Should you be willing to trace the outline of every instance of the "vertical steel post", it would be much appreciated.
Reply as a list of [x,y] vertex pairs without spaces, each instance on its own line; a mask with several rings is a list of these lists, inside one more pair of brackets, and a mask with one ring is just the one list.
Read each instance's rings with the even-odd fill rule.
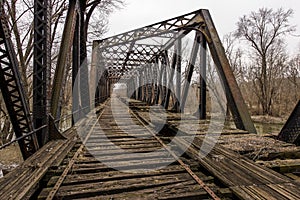
[[157,66],[159,71],[159,74],[157,90],[155,101],[155,104],[158,104],[159,103],[159,99],[161,95],[162,91],[162,84],[161,86],[163,75],[164,66],[163,62],[161,62],[160,69],[159,68],[159,62],[157,62]]
[[135,89],[135,100],[138,100],[139,91],[138,87],[139,89],[139,79],[137,75],[135,78],[135,84],[136,82]]
[[87,61],[86,42],[86,38],[85,21],[86,1],[79,1],[80,3],[80,66],[79,70],[80,76],[80,84],[79,82],[80,88],[80,93],[81,105],[83,109],[84,107],[83,113],[86,114],[90,111],[90,107],[89,82],[89,78]]
[[159,91],[158,84],[158,72],[159,68],[158,61],[158,55],[157,57],[156,55],[155,60],[153,64],[154,82],[153,80],[154,87],[153,85],[154,88],[152,89],[154,90],[153,97],[152,105],[155,104],[156,104],[156,99],[158,95],[158,89]]
[[146,86],[147,82],[146,80],[147,76],[146,74],[146,70],[144,67],[143,72],[143,86],[142,84],[143,90],[143,96],[142,101],[146,102],[147,98],[147,90]]
[[134,100],[136,97],[136,92],[135,87],[136,89],[136,83],[135,79],[131,79],[132,81],[132,92],[131,96]]
[[150,64],[148,64],[147,69],[147,103],[150,104],[151,104],[152,92],[151,93],[152,89],[151,82],[152,77],[151,68]]
[[176,64],[177,62],[176,73],[176,90],[175,88],[176,96],[175,104],[174,108],[176,112],[181,112],[180,108],[181,92],[181,63],[182,45],[182,40],[180,39],[178,39],[177,42],[176,55],[177,53],[177,59]]
[[169,61],[168,54],[167,50],[166,50],[163,55],[163,60],[162,65],[163,69],[163,73],[161,85],[161,96],[162,98],[161,105],[164,106],[166,100],[166,96],[167,92],[166,93],[167,86],[166,88],[167,82],[167,69],[169,65]]
[[95,94],[97,85],[96,80],[98,80],[98,70],[97,68],[98,64],[96,63],[100,62],[99,57],[98,42],[94,41],[93,43],[92,52],[92,59],[90,71],[90,92],[89,90],[90,96],[90,105],[92,106],[95,98]]
[[192,49],[191,56],[188,64],[186,78],[184,85],[182,97],[181,104],[181,110],[183,113],[185,105],[188,94],[189,89],[192,76],[194,70],[194,66],[196,61],[197,56],[200,44],[200,33],[196,32],[196,33],[193,46]]
[[200,119],[206,119],[206,80],[206,67],[207,63],[206,58],[207,54],[206,53],[207,47],[205,35],[201,34],[201,40],[200,57],[200,72],[199,76],[200,80],[200,97],[199,101]]
[[142,72],[143,71],[139,70],[139,77],[138,75],[139,81],[138,96],[138,100],[142,101],[142,96],[143,98],[142,92],[143,94],[142,87]]
[[151,96],[149,104],[152,105],[153,105],[153,103],[155,95],[155,91],[156,77],[157,76],[155,70],[156,68],[154,67],[156,67],[154,63],[151,63],[150,66],[151,82]]
[[[171,88],[173,85],[173,83],[174,73],[176,69],[175,69],[177,62],[177,52],[174,51],[172,59],[171,70],[170,76],[168,82],[167,92],[166,97],[165,106],[164,104],[165,109],[168,109],[169,105],[170,98],[171,94]],[[177,44],[175,44],[175,51],[177,48]]]
[[[72,59],[72,94],[73,92],[72,99],[72,103],[73,111],[76,111],[79,107],[79,83],[77,76],[78,76],[78,72],[80,67],[80,23],[82,22],[80,22],[78,14],[77,13],[77,18],[75,28],[73,40]],[[79,112],[75,112],[73,118],[74,116],[77,120],[79,116]],[[72,120],[72,123],[74,123],[74,120]],[[77,82],[76,80],[77,78]]]
[[[34,48],[33,71],[33,118],[34,128],[39,128],[47,123],[48,104],[47,91],[48,80],[49,80],[47,72],[51,68],[50,63],[50,56],[51,52],[49,48],[50,48],[50,19],[49,0],[35,0],[34,3]],[[49,138],[49,134],[45,128],[37,133],[38,142],[41,147],[47,142]]]

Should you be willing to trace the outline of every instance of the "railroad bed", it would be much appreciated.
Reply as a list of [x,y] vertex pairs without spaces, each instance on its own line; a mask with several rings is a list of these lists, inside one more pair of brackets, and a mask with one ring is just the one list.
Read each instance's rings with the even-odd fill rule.
[[[217,144],[207,156],[202,158],[204,152],[198,151],[205,142],[210,145],[209,141],[205,141],[200,137],[196,137],[191,146],[188,133],[181,132],[180,136],[174,137],[178,128],[174,122],[167,122],[160,132],[156,134],[157,127],[150,123],[150,116],[144,113],[148,108],[144,103],[113,98],[105,103],[98,111],[96,116],[92,113],[66,133],[68,140],[51,141],[31,158],[27,160],[15,170],[0,180],[0,199],[28,198],[53,199],[273,199],[300,199],[299,184],[289,178],[256,163],[232,151],[224,149],[221,145]],[[129,103],[132,109],[128,109],[124,103]],[[75,130],[76,128],[80,138],[76,137]],[[157,126],[162,125],[156,122]]]

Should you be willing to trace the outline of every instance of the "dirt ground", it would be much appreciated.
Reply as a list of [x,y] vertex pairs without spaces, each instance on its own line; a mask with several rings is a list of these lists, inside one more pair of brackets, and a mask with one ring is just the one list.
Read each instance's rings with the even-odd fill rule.
[[0,151],[0,170],[2,170],[5,174],[8,170],[9,171],[17,166],[21,163],[23,162],[22,156],[18,146],[17,144],[13,144],[1,150]]
[[254,122],[263,123],[278,124],[284,124],[286,122],[287,118],[288,117],[282,117],[284,118],[279,117],[275,117],[267,115],[254,115],[256,116],[251,116],[251,117]]

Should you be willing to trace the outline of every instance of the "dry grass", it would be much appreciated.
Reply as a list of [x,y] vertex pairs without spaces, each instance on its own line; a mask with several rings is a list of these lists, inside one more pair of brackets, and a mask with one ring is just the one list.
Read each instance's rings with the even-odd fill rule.
[[0,151],[0,169],[5,170],[10,170],[18,165],[23,162],[23,159],[19,148],[17,144],[13,144],[1,150]]

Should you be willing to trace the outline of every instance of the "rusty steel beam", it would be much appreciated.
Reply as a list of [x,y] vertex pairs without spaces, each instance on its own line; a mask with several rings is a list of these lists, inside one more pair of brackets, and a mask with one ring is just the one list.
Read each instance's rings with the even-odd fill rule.
[[189,89],[192,76],[193,73],[196,60],[199,49],[200,43],[200,39],[201,37],[199,32],[196,32],[193,45],[189,62],[187,67],[186,74],[187,72],[185,79],[183,90],[183,92],[181,100],[181,111],[184,112],[184,108],[186,103],[187,98]]
[[[48,89],[51,66],[50,33],[50,0],[34,0],[34,47],[33,70],[33,118],[34,128],[37,129],[42,126],[47,124],[48,121],[47,116],[49,109],[49,104]],[[41,129],[37,134],[39,145],[42,146],[48,142],[49,138],[49,134],[47,129]]]
[[80,69],[79,67],[80,79],[79,85],[80,91],[79,96],[80,98],[81,108],[85,108],[82,110],[82,114],[87,114],[90,110],[90,98],[89,89],[89,72],[87,60],[87,37],[85,28],[86,18],[85,20],[85,15],[87,3],[86,1],[78,0],[77,0],[79,4],[79,13],[80,29],[79,27],[80,35]]
[[[33,131],[33,123],[30,116],[30,112],[25,90],[23,84],[21,80],[21,76],[19,72],[18,60],[11,40],[11,34],[9,29],[7,16],[4,10],[3,1],[0,1],[0,68],[0,86],[2,94],[13,128],[15,134],[17,138],[21,137]],[[18,142],[23,158],[26,159],[29,157],[39,149],[39,146],[36,134],[33,134],[23,139],[18,141]]]
[[202,33],[201,35],[201,39],[200,58],[200,78],[199,83],[200,81],[200,88],[199,95],[200,93],[199,104],[199,118],[202,119],[206,119],[206,92],[207,88],[206,83],[206,76],[207,54],[207,44],[205,36]]
[[163,76],[164,68],[163,70],[164,66],[161,61],[160,64],[160,69],[159,66],[159,59],[156,61],[158,61],[157,63],[157,67],[159,71],[159,75],[157,85],[157,90],[155,98],[154,104],[158,104],[159,102],[160,97],[162,92],[162,86],[161,84]]
[[287,121],[281,130],[277,138],[277,139],[290,143],[292,143],[298,146],[300,145],[300,99],[289,117]]
[[166,50],[163,55],[162,57],[163,61],[163,78],[161,83],[162,85],[162,98],[161,105],[164,106],[166,100],[167,90],[167,76],[168,78],[167,73],[167,68],[169,67],[170,63],[168,56],[168,51]]
[[51,106],[50,111],[52,115],[52,116],[56,117],[58,109],[60,94],[63,82],[63,78],[65,74],[65,68],[67,60],[68,55],[71,50],[72,45],[75,31],[79,5],[78,1],[69,1],[69,6],[66,20],[65,24],[62,38],[59,52],[58,57],[56,68],[53,81],[53,87],[51,95]]
[[175,94],[176,98],[175,103],[173,110],[175,110],[177,112],[181,112],[180,108],[181,92],[181,65],[182,47],[182,39],[178,39],[180,40],[177,40],[177,46],[176,50],[177,58],[176,64],[177,62],[176,71],[176,90],[175,88],[176,96]]
[[[103,50],[106,58],[110,53],[110,57],[114,59],[118,57],[125,60],[125,59],[130,43],[135,42],[139,45],[137,42],[143,42],[144,39],[156,37],[166,38],[168,41],[164,44],[159,46],[164,46],[157,52],[153,52],[157,54],[163,54],[165,50],[166,50],[172,46],[176,40],[185,36],[185,34],[189,33],[192,29],[187,28],[192,27],[199,25],[204,22],[203,21],[199,14],[199,11],[195,11],[178,17],[154,24],[148,26],[111,37],[101,40],[96,40],[99,44],[99,49]],[[150,56],[152,52],[148,50],[149,51],[139,52],[138,59],[142,60],[152,62],[155,57],[155,55]]]
[[90,72],[90,92],[89,90],[90,96],[90,103],[91,107],[94,103],[93,104],[93,100],[97,94],[96,90],[97,88],[98,83],[96,82],[100,80],[99,74],[100,72],[100,66],[99,68],[100,63],[97,61],[102,60],[98,57],[100,56],[98,48],[98,42],[94,41],[93,43],[92,50],[92,58]]
[[[79,96],[76,94],[79,94],[80,89],[79,87],[79,83],[78,79],[76,82],[76,80],[80,67],[81,63],[80,56],[81,55],[80,50],[80,45],[81,47],[80,40],[80,34],[81,20],[79,20],[81,16],[80,16],[78,12],[76,14],[76,21],[74,33],[72,47],[73,45],[72,54],[72,94],[73,92],[72,99],[72,108],[76,110],[77,107],[78,109],[80,105],[79,100]],[[80,115],[80,112],[75,112],[73,116],[72,117],[72,122],[74,125],[74,119],[78,119]],[[59,118],[59,116],[56,117]]]
[[199,14],[200,10],[198,10],[181,16],[170,19],[157,23],[141,28],[130,31],[117,35],[102,40],[98,40],[102,42],[103,46],[109,47],[111,46],[118,45],[130,42],[149,38],[157,36],[163,36],[164,34],[173,33],[176,31],[181,30],[183,26],[184,27],[190,26],[193,27],[196,25],[198,25],[203,22],[202,18]]
[[[166,99],[164,107],[166,109],[168,109],[169,105],[170,98],[171,94],[171,87],[173,87],[173,82],[174,74],[176,69],[175,68],[177,63],[178,57],[177,53],[176,51],[178,47],[177,46],[176,44],[175,47],[175,51],[173,53],[172,62],[171,66],[167,66],[171,69],[170,76],[168,82],[167,92],[166,97]],[[170,65],[170,64],[171,63],[167,64]]]
[[[103,58],[108,60],[103,65],[113,77],[118,79],[123,75],[120,71],[120,65],[124,72],[124,61],[126,71],[136,70],[147,67],[147,63],[153,63],[156,58],[162,58],[164,52],[173,46],[178,40],[178,53],[176,85],[176,96],[180,99],[176,101],[174,108],[177,111],[183,111],[184,106],[188,91],[189,83],[193,70],[197,53],[193,50],[194,55],[192,55],[188,68],[187,80],[184,85],[181,97],[181,42],[180,40],[187,34],[192,31],[196,31],[198,34],[203,33],[207,42],[212,56],[225,89],[227,99],[237,127],[251,132],[256,132],[245,104],[226,57],[217,33],[210,16],[208,10],[201,9],[191,13],[167,20],[131,31],[101,40],[97,40]],[[130,53],[129,57],[127,56],[131,42],[135,42],[135,45],[141,43],[145,42],[145,39],[152,39],[158,37],[162,39],[160,50],[152,55],[153,51],[148,50],[143,52]],[[164,93],[161,87],[163,79],[163,71],[160,71],[157,82],[157,86],[153,85],[155,94],[154,103],[158,103],[160,95]],[[202,99],[200,109],[204,119],[205,105],[205,95],[204,90],[205,86],[202,80]],[[144,100],[145,95],[144,87],[142,87],[143,92],[138,95]],[[156,70],[164,70],[162,61],[161,65],[156,67]],[[129,73],[125,76],[129,78],[134,75]],[[140,66],[134,66],[137,64],[136,60],[140,61]],[[162,103],[166,98],[161,98]],[[157,93],[155,88],[158,88]]]
[[228,103],[235,122],[236,127],[243,130],[246,130],[251,133],[256,133],[256,130],[252,121],[248,110],[241,93],[227,58],[224,49],[220,40],[218,34],[214,25],[212,19],[208,10],[200,10],[201,14],[205,22],[205,25],[202,30],[206,35],[211,54],[218,71],[221,79],[225,88],[225,91]]
[[139,73],[139,77],[138,75],[139,81],[138,96],[138,100],[142,100],[142,92],[143,94],[142,87],[142,83],[143,85],[142,80],[142,72],[140,69]]

